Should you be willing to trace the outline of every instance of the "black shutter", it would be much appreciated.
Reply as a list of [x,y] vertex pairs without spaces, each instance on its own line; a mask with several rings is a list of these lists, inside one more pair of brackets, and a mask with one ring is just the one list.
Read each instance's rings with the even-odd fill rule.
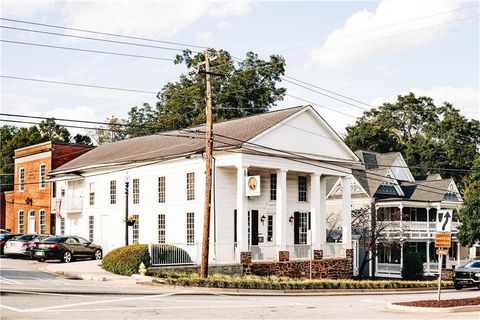
[[251,235],[252,239],[251,244],[254,245],[258,245],[258,210],[252,210],[251,213]]
[[234,212],[234,241],[236,244],[237,240],[237,209],[235,209]]
[[294,212],[294,244],[300,244],[299,241],[299,226],[300,228],[299,221],[299,212]]
[[311,230],[311,212],[308,212],[308,230]]

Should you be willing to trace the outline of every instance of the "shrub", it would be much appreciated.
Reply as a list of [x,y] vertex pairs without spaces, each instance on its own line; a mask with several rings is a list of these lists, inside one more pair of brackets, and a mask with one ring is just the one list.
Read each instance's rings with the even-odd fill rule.
[[131,275],[138,272],[139,267],[142,261],[146,267],[150,267],[150,258],[147,244],[134,244],[132,245],[126,246],[115,249],[111,251],[103,258],[101,266],[104,270],[117,274],[130,276]]
[[423,276],[423,263],[420,255],[416,252],[406,251],[404,255],[402,270],[401,271],[402,279],[411,280],[421,279]]
[[[437,281],[415,281],[393,280],[356,280],[310,279],[296,279],[285,277],[270,276],[266,277],[258,276],[233,276],[214,274],[205,279],[200,278],[197,274],[188,274],[182,273],[174,274],[167,274],[164,280],[166,284],[182,286],[207,287],[220,288],[247,289],[286,290],[294,290],[315,289],[319,290],[328,289],[386,289],[409,288],[433,288],[437,286]],[[442,287],[452,286],[452,281],[442,281]]]

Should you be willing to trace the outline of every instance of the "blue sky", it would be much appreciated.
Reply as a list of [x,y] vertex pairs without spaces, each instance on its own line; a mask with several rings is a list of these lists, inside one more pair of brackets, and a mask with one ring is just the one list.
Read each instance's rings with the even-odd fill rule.
[[[281,54],[286,58],[288,75],[372,105],[394,100],[397,95],[413,91],[418,94],[433,96],[436,102],[450,101],[469,118],[480,118],[479,73],[479,1],[416,1],[392,0],[375,2],[321,1],[310,2],[192,1],[21,1],[3,0],[1,4],[1,17],[171,41],[209,46],[227,50],[234,56],[243,57],[247,51],[252,51],[265,58],[274,53]],[[1,42],[1,74],[5,75],[157,91],[167,82],[188,71],[182,66],[176,66],[170,62],[41,48]],[[1,79],[1,112],[102,121],[110,115],[124,117],[132,106],[155,102],[154,95],[138,94],[46,84],[7,79]],[[1,39],[172,58],[176,52],[23,32],[1,28]],[[290,94],[316,103],[315,107],[339,133],[343,133],[346,125],[353,123],[362,110],[288,83],[282,83]],[[4,21],[0,21],[2,26],[61,32],[65,31]],[[288,96],[274,108],[281,108],[305,103]],[[324,109],[318,104],[347,113],[350,117]],[[87,35],[76,32],[66,31],[74,35]]]

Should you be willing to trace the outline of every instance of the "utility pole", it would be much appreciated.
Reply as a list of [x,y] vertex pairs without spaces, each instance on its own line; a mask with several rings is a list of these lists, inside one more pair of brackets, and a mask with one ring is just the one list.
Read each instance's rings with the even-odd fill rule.
[[206,156],[205,155],[206,165],[205,195],[204,214],[203,234],[202,249],[202,253],[201,270],[200,274],[201,278],[207,278],[208,276],[209,241],[210,227],[210,214],[211,208],[212,170],[211,166],[213,142],[213,128],[212,105],[212,97],[210,79],[210,64],[208,51],[205,51],[205,66],[206,88],[206,146],[205,150]]

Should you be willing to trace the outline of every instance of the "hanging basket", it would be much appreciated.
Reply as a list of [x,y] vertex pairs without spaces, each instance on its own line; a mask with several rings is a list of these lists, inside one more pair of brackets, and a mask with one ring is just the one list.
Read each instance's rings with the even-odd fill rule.
[[126,222],[128,226],[133,226],[135,223],[135,221],[128,220],[127,222]]

